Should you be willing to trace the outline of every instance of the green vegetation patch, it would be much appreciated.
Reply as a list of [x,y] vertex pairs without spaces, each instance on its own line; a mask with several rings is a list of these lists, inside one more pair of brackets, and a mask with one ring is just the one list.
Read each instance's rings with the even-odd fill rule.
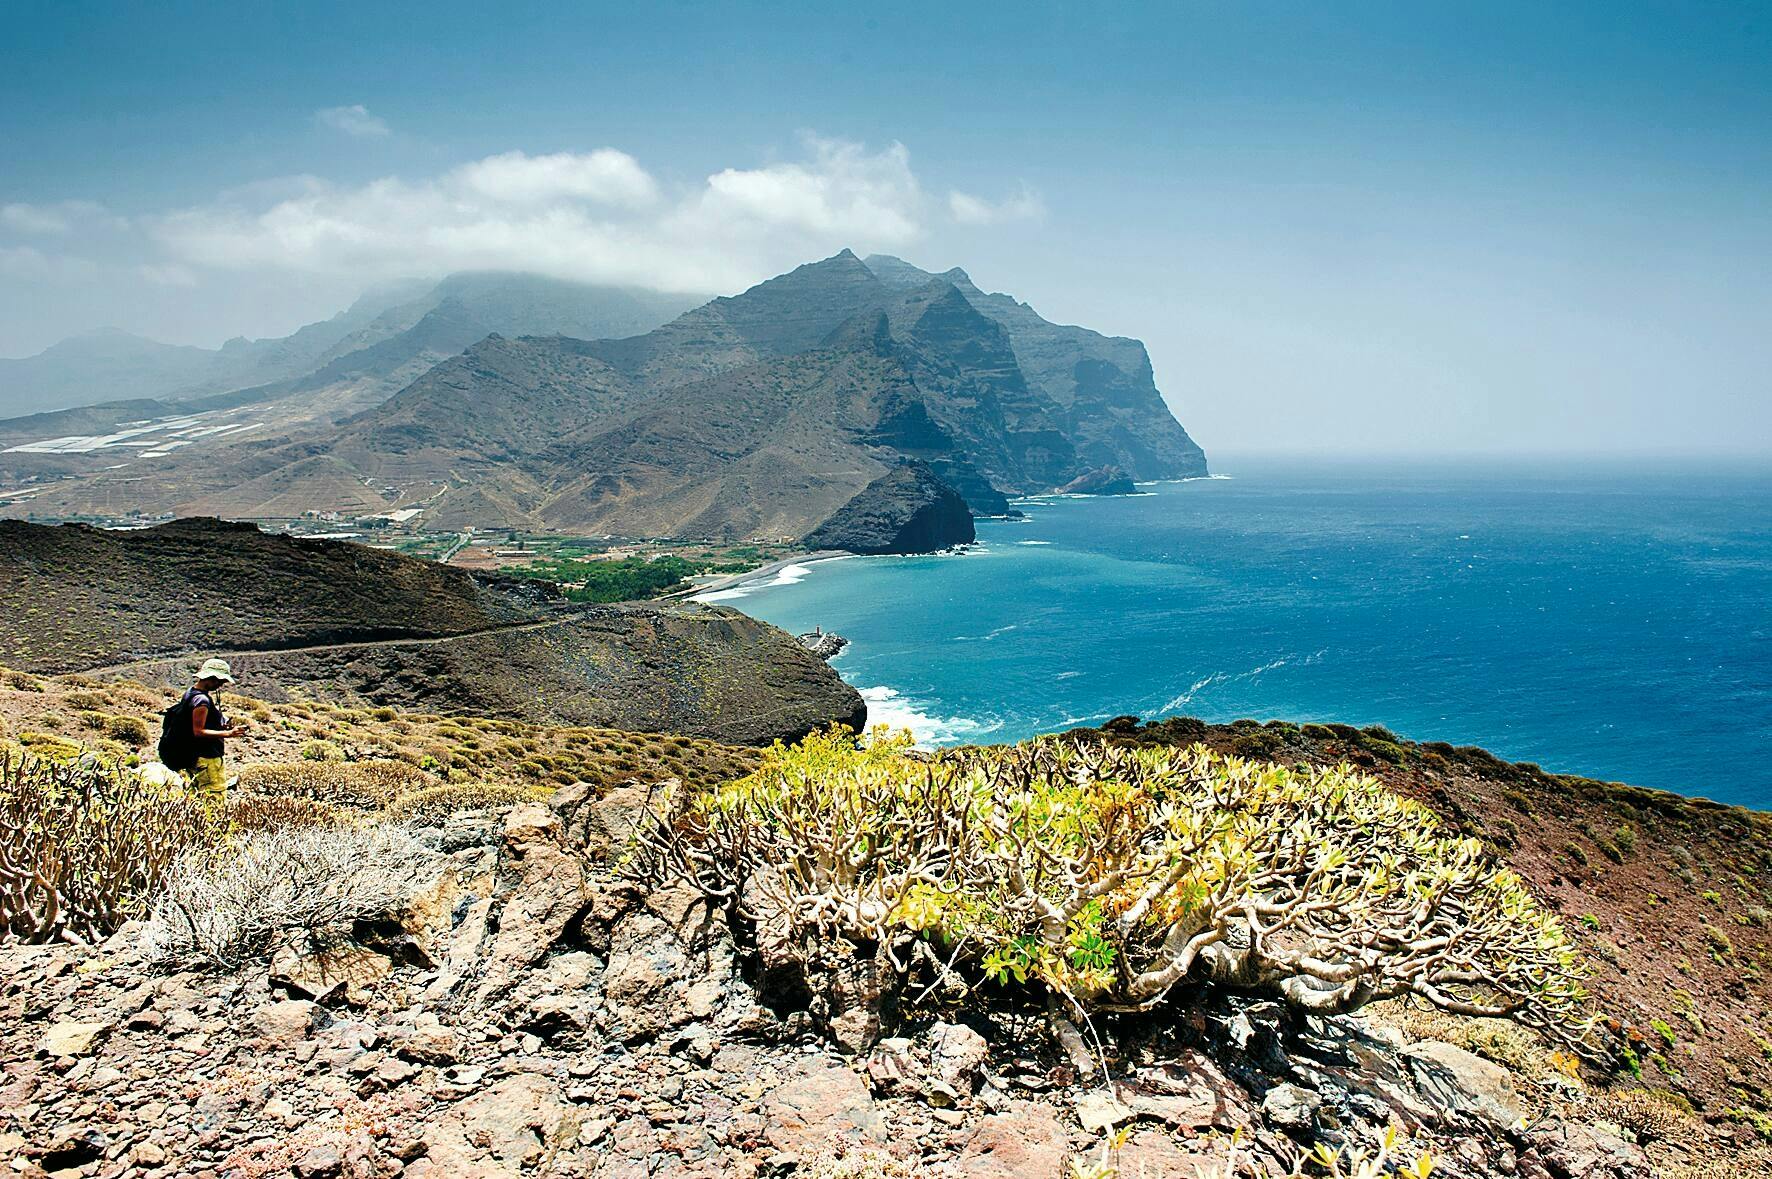
[[[554,559],[506,568],[501,572],[559,583],[570,601],[604,603],[650,598],[683,587],[689,577],[708,572],[721,571],[718,565],[667,555],[654,558],[632,557],[603,560]],[[739,565],[739,572],[750,566]]]

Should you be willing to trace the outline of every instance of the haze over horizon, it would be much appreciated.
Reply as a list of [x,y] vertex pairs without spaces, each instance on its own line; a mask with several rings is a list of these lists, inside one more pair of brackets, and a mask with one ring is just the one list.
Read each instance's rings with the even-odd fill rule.
[[932,271],[960,265],[986,290],[1010,292],[1052,319],[1146,340],[1166,398],[1206,451],[1771,453],[1772,31],[1762,13],[1725,6],[1620,5],[1288,6],[906,6],[875,12],[693,4],[603,11],[457,5],[240,12],[205,3],[130,10],[21,3],[0,53],[0,123],[10,155],[0,187],[0,356],[22,356],[101,325],[210,348],[233,336],[273,337],[336,313],[370,286],[462,270],[501,269],[718,295],[843,249],[895,254]]

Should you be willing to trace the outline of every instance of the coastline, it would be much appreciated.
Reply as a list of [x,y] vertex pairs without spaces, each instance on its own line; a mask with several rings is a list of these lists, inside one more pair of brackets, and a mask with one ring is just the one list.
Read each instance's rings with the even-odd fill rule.
[[727,575],[708,583],[664,595],[654,600],[681,600],[698,601],[705,600],[707,595],[723,593],[747,587],[756,582],[776,576],[784,570],[796,566],[857,555],[841,550],[816,550],[806,553],[778,559],[744,572]]
[[[874,720],[896,713],[930,745],[1006,740],[1126,714],[1344,722],[1489,749],[1508,760],[1772,810],[1763,775],[1715,773],[1719,756],[1759,766],[1768,736],[1748,725],[1720,729],[1715,719],[1725,699],[1750,708],[1772,684],[1722,637],[1764,578],[1764,536],[1745,516],[1735,482],[1694,480],[1675,490],[1658,477],[1546,475],[1522,488],[1513,479],[1408,471],[1386,474],[1291,468],[1151,488],[1151,497],[1081,497],[1029,502],[1026,521],[981,521],[973,560],[899,559],[781,573],[780,566],[712,583],[747,595],[716,600],[795,633],[820,625],[851,640],[835,669],[867,697]],[[1595,541],[1588,514],[1603,510],[1619,530]],[[1569,569],[1546,564],[1570,536],[1578,540]],[[1653,668],[1653,687],[1635,683],[1627,668]],[[1716,553],[1712,537],[1735,537]]]

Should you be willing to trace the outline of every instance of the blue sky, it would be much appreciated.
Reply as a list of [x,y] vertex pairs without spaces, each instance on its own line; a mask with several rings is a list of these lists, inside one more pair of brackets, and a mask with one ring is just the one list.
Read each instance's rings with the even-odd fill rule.
[[1045,4],[970,5],[8,4],[0,71],[0,355],[21,355],[106,323],[179,343],[278,334],[335,311],[368,285],[465,265],[508,265],[721,293],[845,245],[897,253],[935,270],[958,265],[1053,317],[1147,340],[1163,390],[1208,450],[1753,452],[1772,450],[1772,8],[1758,4]]

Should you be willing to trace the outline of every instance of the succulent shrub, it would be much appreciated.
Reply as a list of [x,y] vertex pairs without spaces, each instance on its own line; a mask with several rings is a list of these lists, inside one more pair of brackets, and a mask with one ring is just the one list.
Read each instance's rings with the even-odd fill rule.
[[90,939],[107,935],[141,911],[146,895],[181,852],[215,842],[221,829],[196,800],[179,790],[151,786],[125,767],[89,756],[70,762],[0,751],[0,932],[28,941],[46,941],[68,936]]
[[1217,755],[1201,746],[1132,748],[1064,738],[925,756],[884,735],[863,746],[836,731],[770,750],[758,772],[714,789],[675,793],[642,831],[633,870],[646,877],[686,880],[757,927],[759,939],[797,946],[809,965],[836,943],[882,952],[902,979],[920,962],[943,986],[1035,988],[1086,1012],[1153,1008],[1184,983],[1216,982],[1272,992],[1295,1007],[1324,1014],[1351,1010],[1376,999],[1412,994],[1455,1014],[1509,1017],[1575,1041],[1590,1027],[1577,955],[1554,917],[1480,843],[1445,830],[1431,811],[1348,769],[1298,770]]
[[[321,739],[315,739],[304,743],[299,751],[301,757],[305,760],[321,762],[342,762],[344,758],[343,751],[333,742]],[[315,733],[328,731],[316,728]]]
[[147,745],[151,738],[149,727],[142,718],[130,716],[110,716],[105,719],[103,731],[109,737],[127,746],[139,748]]

